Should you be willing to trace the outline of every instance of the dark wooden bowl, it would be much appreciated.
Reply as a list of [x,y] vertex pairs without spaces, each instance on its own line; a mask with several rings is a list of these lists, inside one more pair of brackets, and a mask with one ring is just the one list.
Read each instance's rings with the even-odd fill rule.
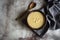
[[[25,19],[27,27],[28,27],[34,30],[38,30],[44,27],[45,25],[46,27],[46,17],[44,13],[38,10],[34,10],[32,11],[28,11]],[[44,17],[44,22],[42,26],[43,27],[41,27],[37,29],[35,28],[31,28],[28,23],[27,20],[28,15],[32,12],[40,12]]]

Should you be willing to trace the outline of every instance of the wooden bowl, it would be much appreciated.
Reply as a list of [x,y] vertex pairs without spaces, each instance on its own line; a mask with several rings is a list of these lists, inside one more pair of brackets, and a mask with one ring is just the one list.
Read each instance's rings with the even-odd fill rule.
[[[37,30],[37,29],[40,29],[43,28],[46,25],[46,17],[44,13],[38,10],[28,11],[25,15],[24,17],[26,17],[22,21],[23,23],[26,24],[28,28],[28,27],[32,29]],[[37,21],[40,21],[38,23],[35,23],[31,25],[30,22],[32,22],[33,23],[34,20],[32,20],[33,18],[35,18],[35,17],[37,18],[38,17],[40,20],[37,19]],[[35,17],[33,17],[34,15]],[[32,16],[32,17],[29,16]],[[29,22],[29,21],[31,21]],[[35,22],[37,22],[35,21]],[[42,22],[44,22],[42,23]],[[40,23],[38,24],[38,23]],[[40,24],[42,24],[40,25]],[[33,15],[32,14],[33,14]],[[36,15],[36,16],[35,16]],[[31,18],[32,18],[32,19]],[[31,20],[30,19],[31,19]],[[35,19],[36,20],[36,19]],[[34,24],[35,24],[35,25]],[[37,25],[36,25],[37,24]],[[35,27],[34,27],[35,26]]]

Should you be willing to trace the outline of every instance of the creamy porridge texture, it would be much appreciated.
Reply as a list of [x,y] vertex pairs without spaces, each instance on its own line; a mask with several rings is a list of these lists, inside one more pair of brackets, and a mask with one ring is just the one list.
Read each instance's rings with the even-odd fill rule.
[[19,14],[26,10],[30,2],[33,1],[37,3],[35,4],[37,4],[35,8],[31,9],[32,10],[39,9],[43,3],[43,0],[0,0],[0,40],[58,40],[56,39],[60,40],[60,34],[59,36],[60,30],[60,29],[56,30],[51,31],[53,30],[48,30],[48,31],[44,36],[43,38],[40,38],[35,35],[30,29],[23,25],[20,25],[15,19]]
[[27,19],[27,23],[28,21],[29,26],[36,29],[41,28],[44,23],[44,17],[42,13],[38,12],[32,12],[28,15]]

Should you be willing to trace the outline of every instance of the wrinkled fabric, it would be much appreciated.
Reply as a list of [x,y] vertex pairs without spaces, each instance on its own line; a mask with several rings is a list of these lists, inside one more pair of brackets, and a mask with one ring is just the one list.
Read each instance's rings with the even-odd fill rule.
[[52,1],[48,1],[47,8],[47,12],[46,16],[49,16],[47,18],[49,19],[49,23],[50,29],[59,29],[60,27],[60,0],[50,0]]
[[[38,30],[35,30],[36,33],[41,37],[49,30],[47,29],[53,30],[60,29],[60,0],[45,0],[46,2],[46,6],[41,9],[40,12],[41,10],[44,14],[45,13],[46,18],[48,23],[47,22],[46,27]],[[48,27],[47,28],[47,26],[48,26]]]

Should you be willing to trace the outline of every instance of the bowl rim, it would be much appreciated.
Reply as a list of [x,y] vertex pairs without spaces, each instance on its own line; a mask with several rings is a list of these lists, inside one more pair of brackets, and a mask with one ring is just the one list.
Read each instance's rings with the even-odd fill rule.
[[[31,29],[38,30],[44,28],[46,26],[47,20],[45,15],[42,11],[38,10],[34,10],[32,11],[28,11],[27,14],[28,14],[26,18],[26,22],[27,26]],[[44,20],[45,20],[42,26],[43,27],[38,28],[34,28],[30,27],[27,21],[27,19],[28,15],[32,12],[39,12],[44,16]]]

